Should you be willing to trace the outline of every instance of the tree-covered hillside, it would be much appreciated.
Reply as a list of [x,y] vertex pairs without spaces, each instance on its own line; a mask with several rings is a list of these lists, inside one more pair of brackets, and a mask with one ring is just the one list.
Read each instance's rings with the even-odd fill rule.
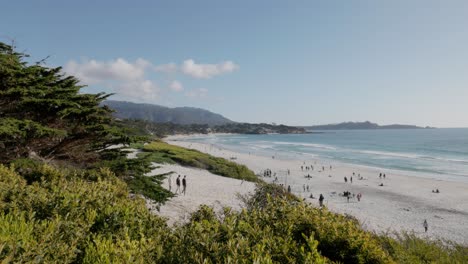
[[103,104],[113,108],[115,111],[114,115],[119,118],[126,119],[135,119],[148,121],[158,123],[171,123],[183,125],[199,124],[216,125],[231,123],[234,122],[218,114],[214,113],[204,109],[189,107],[180,107],[172,108],[151,104],[142,104],[120,101],[107,100]]

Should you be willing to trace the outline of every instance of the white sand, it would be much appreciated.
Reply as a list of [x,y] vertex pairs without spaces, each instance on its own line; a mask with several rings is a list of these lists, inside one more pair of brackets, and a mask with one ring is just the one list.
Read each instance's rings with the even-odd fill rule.
[[[159,212],[154,210],[155,213],[168,218],[168,224],[172,225],[175,223],[185,223],[189,218],[190,214],[197,210],[201,204],[205,204],[214,208],[216,212],[220,212],[223,207],[230,207],[238,211],[241,207],[241,203],[236,194],[244,195],[253,191],[255,187],[253,183],[215,175],[205,170],[185,167],[179,165],[159,164],[154,164],[161,167],[152,171],[150,175],[175,172],[163,182],[163,187],[167,189],[171,189],[172,192],[176,193],[176,180],[178,175],[181,175],[181,189],[176,196],[161,206]],[[187,177],[187,186],[185,196],[182,192],[182,179],[185,174]],[[171,182],[171,188],[169,188],[169,182]]]
[[[336,212],[349,214],[359,219],[365,229],[378,232],[393,231],[412,231],[423,237],[447,239],[468,245],[468,184],[464,183],[444,181],[404,175],[389,171],[338,163],[326,164],[317,159],[295,160],[275,158],[233,152],[210,145],[183,141],[184,137],[176,136],[166,139],[168,143],[198,150],[212,155],[227,158],[236,157],[235,162],[246,165],[257,174],[268,168],[278,177],[278,182],[286,185],[291,185],[292,191],[297,195],[304,198],[313,204],[318,204],[318,200],[308,198],[311,193],[317,198],[321,192],[325,197],[325,203],[327,207]],[[209,204],[218,203],[234,204],[233,195],[236,191],[248,189],[253,190],[253,185],[244,183],[242,187],[234,180],[213,175],[203,171],[184,168],[174,167],[176,173],[191,175],[191,178],[200,177],[200,182],[187,192],[187,196],[181,196],[169,202],[162,211],[174,211],[173,207],[181,210],[180,214],[186,209],[192,210],[194,205],[205,203]],[[338,195],[344,191],[349,191],[356,194],[362,192],[362,198],[360,202],[355,199],[350,199],[349,204],[346,198]],[[426,234],[422,224],[425,218],[429,224],[429,229]],[[301,166],[308,166],[313,165],[315,170],[301,171]],[[386,179],[379,179],[379,172],[386,173]],[[303,191],[303,184],[310,186],[310,192]],[[263,180],[270,182],[274,180],[274,176]],[[436,188],[440,189],[440,193],[431,193]],[[355,173],[352,184],[348,179]],[[311,179],[304,178],[308,174],[312,175]],[[358,174],[366,179],[358,180]],[[324,172],[320,172],[322,166],[326,167]],[[348,183],[343,182],[346,175]],[[287,176],[287,169],[291,171]],[[381,182],[385,186],[378,186]],[[187,208],[181,207],[185,203]],[[328,169],[332,165],[332,170]]]

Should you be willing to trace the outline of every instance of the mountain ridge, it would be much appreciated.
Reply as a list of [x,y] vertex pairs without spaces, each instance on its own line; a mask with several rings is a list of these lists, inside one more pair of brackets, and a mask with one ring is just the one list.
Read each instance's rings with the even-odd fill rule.
[[102,104],[107,105],[115,110],[114,116],[123,119],[136,119],[149,121],[157,123],[171,123],[185,125],[195,124],[220,125],[235,123],[235,122],[221,115],[202,108],[190,107],[176,107],[172,108],[155,104],[141,103],[136,103],[124,101],[107,100]]
[[429,126],[423,127],[412,125],[400,124],[380,125],[373,123],[369,121],[363,122],[343,122],[335,124],[316,125],[312,126],[299,126],[308,130],[355,130],[364,129],[368,130],[377,129],[427,129],[434,128]]

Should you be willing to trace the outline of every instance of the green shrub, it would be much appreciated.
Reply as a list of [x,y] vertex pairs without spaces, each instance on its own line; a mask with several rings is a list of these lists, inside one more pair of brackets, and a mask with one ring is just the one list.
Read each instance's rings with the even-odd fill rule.
[[385,234],[377,236],[384,250],[385,250],[399,263],[464,263],[468,263],[468,248],[448,241],[442,241],[440,240],[432,241],[425,239],[419,238],[413,233],[395,233],[391,234]]
[[[92,172],[92,177],[87,174],[63,172],[46,165],[39,166],[34,173],[40,175],[39,179],[30,184],[12,168],[0,165],[0,259],[4,259],[14,262],[26,262],[33,261],[43,263],[62,263],[81,262],[95,252],[101,252],[100,245],[112,242],[115,250],[121,252],[117,256],[133,255],[133,246],[150,241],[150,245],[139,245],[137,254],[153,256],[156,260],[159,256],[153,250],[161,247],[159,244],[167,230],[164,220],[149,213],[143,200],[138,198],[130,198],[126,184],[114,176],[109,170],[103,169]],[[94,244],[89,241],[99,241]],[[93,177],[96,181],[90,181]]]
[[205,169],[215,174],[222,176],[238,179],[243,179],[249,181],[258,182],[259,180],[252,171],[245,166],[217,157],[212,156],[192,149],[188,149],[172,145],[160,141],[156,141],[149,144],[145,145],[143,149],[146,153],[142,153],[140,157],[146,157],[157,163],[177,163],[186,166],[196,167],[198,168]]
[[[141,198],[129,195],[127,184],[105,168],[83,171],[59,170],[47,165],[33,164],[24,160],[25,169],[17,163],[8,168],[0,164],[0,260],[5,263],[166,263],[467,263],[467,248],[456,244],[437,241],[427,241],[410,234],[380,236],[364,231],[354,219],[310,206],[275,185],[259,184],[255,193],[250,197],[244,197],[247,207],[238,213],[227,208],[218,213],[208,206],[201,206],[199,210],[192,214],[188,223],[169,229],[164,219],[150,213]],[[17,172],[26,172],[36,174],[35,181],[29,181]],[[164,174],[144,179],[160,179]]]

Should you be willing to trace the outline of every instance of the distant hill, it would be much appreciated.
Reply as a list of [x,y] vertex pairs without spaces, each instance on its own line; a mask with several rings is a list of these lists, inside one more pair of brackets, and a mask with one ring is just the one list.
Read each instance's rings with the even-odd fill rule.
[[148,121],[158,123],[169,123],[185,125],[194,124],[220,125],[232,123],[235,123],[219,114],[214,113],[204,109],[188,107],[180,107],[172,108],[151,104],[141,104],[122,101],[116,101],[108,100],[103,103],[116,111],[115,116],[122,119],[135,119]]
[[416,129],[433,128],[431,127],[422,127],[411,125],[403,125],[399,124],[385,125],[381,126],[375,123],[369,122],[370,121],[367,121],[363,122],[345,122],[337,124],[318,125],[314,126],[301,126],[304,128],[308,130],[345,130],[368,129]]

